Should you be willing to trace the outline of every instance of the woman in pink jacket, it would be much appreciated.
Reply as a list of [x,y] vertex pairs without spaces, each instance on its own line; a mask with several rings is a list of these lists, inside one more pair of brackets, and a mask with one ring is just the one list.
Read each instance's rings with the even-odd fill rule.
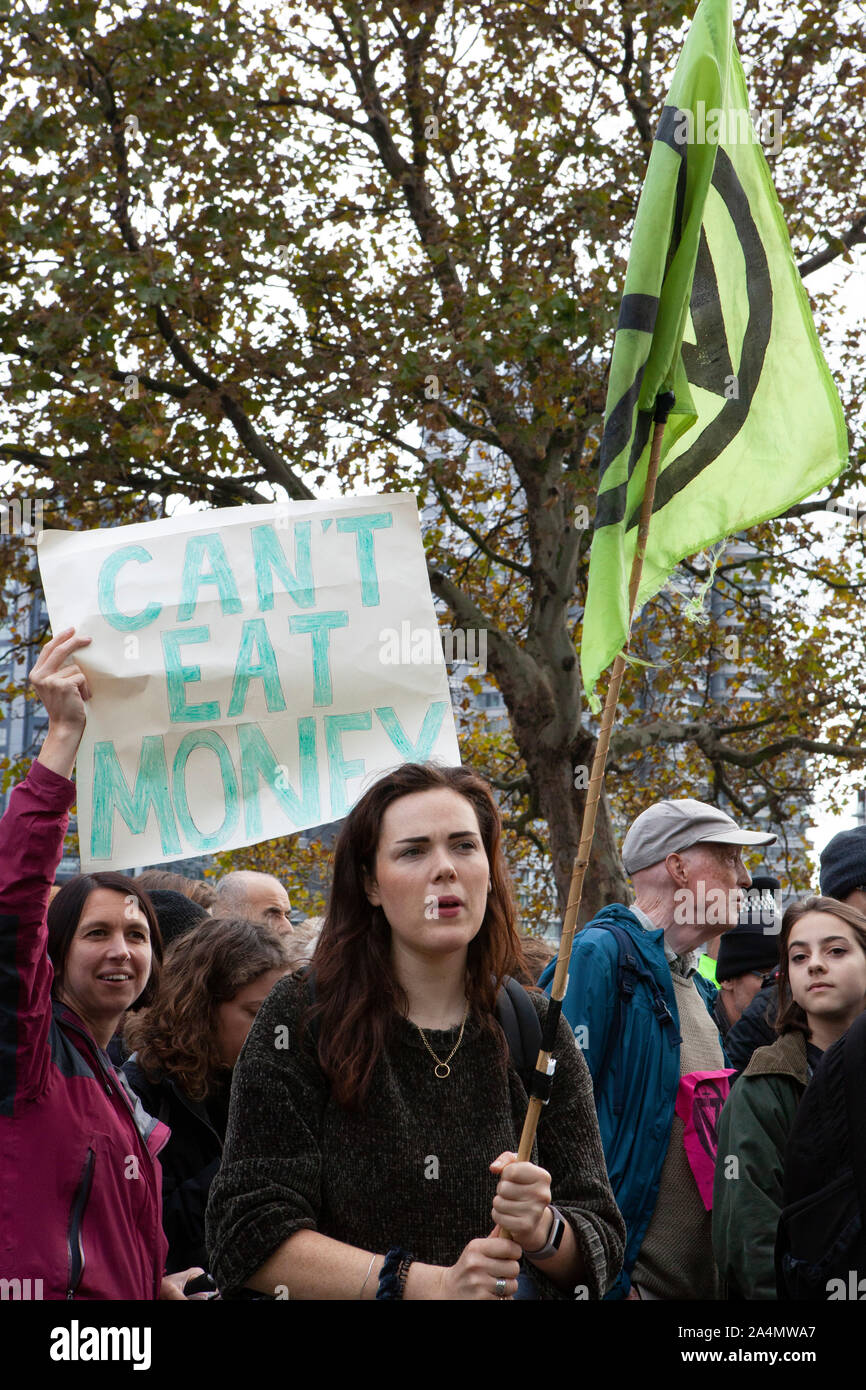
[[[163,1277],[167,1245],[161,1226],[161,1174],[157,1154],[170,1135],[167,1127],[147,1116],[108,1058],[106,1049],[126,1010],[155,983],[163,949],[152,905],[120,874],[97,875],[67,884],[53,904],[50,946],[46,911],[75,792],[70,776],[85,723],[86,677],[71,656],[90,641],[67,630],[48,642],[29,677],[50,716],[47,737],[24,782],[14,789],[0,827],[0,1275],[12,1297],[55,1299],[127,1299],[184,1298],[183,1286],[198,1270]],[[82,898],[79,913],[63,912],[63,895]]]

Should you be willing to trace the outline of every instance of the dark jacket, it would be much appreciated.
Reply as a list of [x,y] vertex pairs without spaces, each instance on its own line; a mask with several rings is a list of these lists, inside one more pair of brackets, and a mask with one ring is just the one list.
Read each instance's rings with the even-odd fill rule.
[[163,1225],[169,1245],[167,1272],[171,1273],[194,1266],[207,1267],[204,1233],[204,1218],[211,1183],[220,1166],[228,1107],[216,1107],[205,1102],[191,1100],[174,1080],[165,1074],[153,1082],[138,1065],[136,1053],[124,1064],[123,1073],[146,1110],[170,1126],[171,1136],[160,1156],[163,1175]]
[[851,1298],[862,1299],[866,1288],[866,1094],[862,1080],[866,1077],[866,1013],[861,1013],[845,1034],[823,1052],[795,1116],[785,1156],[782,1215],[776,1242],[776,1276],[780,1299],[833,1301]]
[[805,1036],[800,1031],[781,1035],[772,1046],[757,1049],[740,1079],[735,1084],[720,1116],[714,1189],[712,1226],[714,1255],[731,1296],[753,1300],[773,1300],[777,1298],[774,1253],[778,1223],[783,1201],[784,1157],[798,1107],[809,1079]]
[[736,1022],[729,1029],[724,1037],[725,1050],[731,1065],[740,1073],[745,1071],[756,1049],[774,1044],[777,1038],[774,1026],[778,1001],[778,986],[772,985],[761,989]]
[[156,1155],[168,1138],[168,1129],[148,1116],[76,1013],[51,999],[53,970],[47,954],[46,909],[76,788],[72,782],[35,761],[23,783],[14,789],[0,827],[0,1278],[37,1281],[41,1298],[152,1300],[158,1298],[167,1247],[161,1224],[161,1171]]
[[722,991],[719,989],[711,1010],[713,1018],[718,1028],[721,1041],[727,1053],[727,1047],[726,1040],[732,1026],[731,1021],[725,1008]]
[[[623,1299],[629,1291],[631,1274],[657,1201],[663,1164],[669,1146],[680,1077],[679,1013],[665,951],[663,929],[647,930],[626,907],[615,904],[606,907],[575,936],[562,1011],[575,1034],[595,1082],[616,1015],[618,948],[613,933],[599,924],[611,920],[628,932],[642,968],[652,975],[668,1009],[663,1022],[653,1012],[651,991],[643,980],[637,980],[633,1002],[622,1009],[622,1024],[606,1073],[595,1095],[599,1126],[611,1185],[628,1230],[623,1271],[608,1298]],[[698,973],[691,978],[710,1012],[718,990]],[[547,990],[553,979],[553,963],[542,973],[539,984]]]

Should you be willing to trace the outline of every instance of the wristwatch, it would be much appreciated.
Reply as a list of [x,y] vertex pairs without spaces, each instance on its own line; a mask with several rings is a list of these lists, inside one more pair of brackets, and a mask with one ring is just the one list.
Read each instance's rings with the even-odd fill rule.
[[524,1253],[533,1260],[541,1260],[550,1258],[558,1252],[563,1237],[565,1226],[565,1220],[556,1207],[551,1204],[550,1208],[554,1218],[548,1239],[545,1245],[538,1250],[525,1250]]

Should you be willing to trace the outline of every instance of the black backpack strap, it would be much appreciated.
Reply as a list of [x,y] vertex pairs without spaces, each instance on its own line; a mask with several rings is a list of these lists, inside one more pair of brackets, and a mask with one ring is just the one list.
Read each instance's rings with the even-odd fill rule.
[[616,989],[613,1018],[608,1033],[604,1052],[593,1079],[594,1098],[597,1106],[601,1087],[610,1065],[616,1043],[621,1034],[622,1026],[622,1003],[623,999],[622,976],[623,938],[628,938],[624,930],[608,922],[605,926],[613,933],[617,946]]
[[542,1043],[542,1028],[540,1019],[526,990],[514,978],[506,976],[497,994],[496,1005],[496,1016],[505,1034],[512,1060],[528,1092],[530,1092],[538,1056]]
[[506,977],[497,993],[495,1006],[497,1020],[504,1031],[512,1061],[523,1078],[526,1064],[521,1031],[516,1007],[508,986],[511,982],[511,977]]
[[[630,937],[623,927],[610,921],[595,921],[593,925],[611,931],[617,943],[616,995],[613,1019],[609,1030],[604,1053],[593,1081],[594,1096],[597,1104],[600,1091],[610,1065],[615,1047],[622,1031],[622,1003],[630,1004],[638,981],[642,981],[649,990],[653,1011],[660,1025],[674,1026],[673,1016],[655,977],[641,963],[635,951]],[[614,1114],[621,1114],[624,1106],[624,1078],[621,1074],[618,1081],[613,1104]],[[679,1044],[681,1039],[678,1033],[675,1040]]]

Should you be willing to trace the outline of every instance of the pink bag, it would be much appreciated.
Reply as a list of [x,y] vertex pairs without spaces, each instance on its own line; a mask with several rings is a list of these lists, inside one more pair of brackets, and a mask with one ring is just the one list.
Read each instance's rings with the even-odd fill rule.
[[684,1124],[684,1147],[702,1200],[707,1211],[712,1210],[713,1186],[718,1138],[718,1124],[722,1108],[730,1092],[730,1078],[736,1074],[735,1069],[688,1073],[681,1078],[678,1089],[675,1110]]

